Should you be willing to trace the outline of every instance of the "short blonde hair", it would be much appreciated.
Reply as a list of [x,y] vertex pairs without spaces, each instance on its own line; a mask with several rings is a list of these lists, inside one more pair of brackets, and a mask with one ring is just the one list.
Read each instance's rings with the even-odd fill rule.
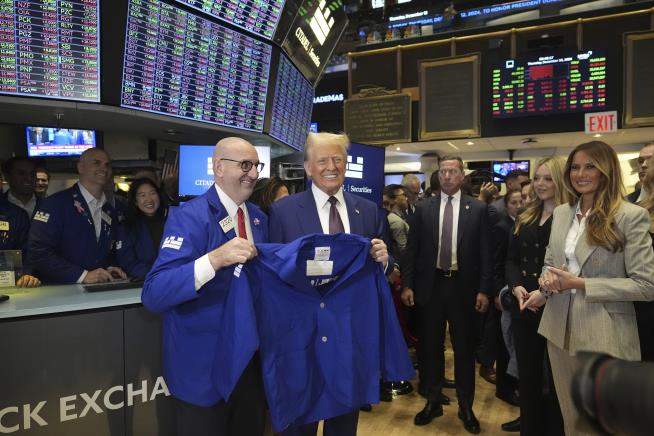
[[310,160],[310,153],[313,148],[322,144],[333,144],[338,145],[342,150],[343,157],[347,156],[347,153],[350,143],[348,136],[344,133],[338,134],[323,132],[320,133],[309,133],[307,137],[306,144],[304,150],[304,160],[305,162]]

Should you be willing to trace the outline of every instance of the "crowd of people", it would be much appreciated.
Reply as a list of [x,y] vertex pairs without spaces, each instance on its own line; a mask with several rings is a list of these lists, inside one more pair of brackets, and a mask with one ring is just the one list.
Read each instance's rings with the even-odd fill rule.
[[[164,374],[175,403],[177,434],[262,434],[265,420],[265,370],[258,350],[235,377],[235,389],[227,399],[215,386],[215,367],[221,334],[219,320],[226,315],[226,295],[240,265],[255,261],[258,243],[288,244],[311,234],[354,234],[369,239],[369,259],[378,263],[394,294],[396,315],[407,345],[415,346],[418,374],[417,391],[427,402],[415,415],[414,424],[423,427],[444,414],[444,387],[456,387],[459,417],[465,430],[476,435],[482,429],[474,411],[476,362],[480,364],[479,375],[496,385],[496,397],[520,408],[520,416],[501,428],[529,435],[584,434],[575,426],[577,415],[569,388],[577,363],[574,357],[578,351],[596,351],[629,360],[654,360],[654,188],[654,142],[643,147],[639,155],[639,189],[625,197],[619,161],[614,149],[599,140],[579,145],[566,158],[554,156],[538,160],[532,175],[519,170],[506,175],[504,196],[491,180],[474,188],[467,183],[462,158],[444,155],[426,190],[421,192],[420,180],[412,174],[383,190],[383,208],[343,190],[349,140],[345,135],[311,133],[306,143],[304,168],[312,186],[293,196],[280,178],[258,179],[263,166],[254,147],[242,138],[225,138],[217,143],[213,157],[214,187],[168,214],[170,203],[154,176],[134,177],[125,202],[112,195],[111,157],[102,149],[87,149],[78,160],[78,182],[68,189],[48,195],[49,173],[26,157],[10,158],[1,169],[10,189],[0,197],[0,249],[22,249],[24,261],[16,286],[73,283],[94,283],[137,276],[145,279],[142,297],[144,307],[163,315]],[[370,410],[367,404],[330,405],[323,409],[340,412],[325,417],[325,435],[356,435],[359,410]],[[305,420],[297,420],[282,431],[286,435],[316,435],[319,413],[314,410]],[[448,331],[454,352],[454,380],[445,379],[445,339]],[[408,356],[406,347],[395,352]],[[356,389],[357,378],[348,381]],[[403,378],[387,382],[408,382]]]

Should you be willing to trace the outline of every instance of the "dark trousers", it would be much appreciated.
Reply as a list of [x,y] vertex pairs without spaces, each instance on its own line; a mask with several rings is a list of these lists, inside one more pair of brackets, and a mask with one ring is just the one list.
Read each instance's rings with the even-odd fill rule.
[[480,333],[479,342],[479,346],[477,352],[477,359],[482,366],[492,368],[496,361],[498,352],[497,331],[500,327],[499,311],[495,307],[490,297],[491,303],[487,312],[475,314],[480,324],[479,329]]
[[[357,410],[350,413],[324,420],[323,429],[323,436],[356,436],[357,430],[359,410]],[[290,427],[283,431],[282,436],[315,436],[318,428],[318,422],[308,424],[294,427]]]
[[636,313],[641,351],[641,357],[642,361],[654,361],[654,302],[634,302]]
[[537,330],[541,315],[525,311],[521,313],[517,308],[512,311],[512,324],[519,376],[520,414],[520,430],[522,435],[564,435],[563,420],[554,387],[552,381],[551,370],[546,359],[546,339],[538,334]]
[[204,407],[193,405],[177,399],[174,400],[176,436],[259,436],[263,434],[265,423],[265,400],[259,359],[256,355],[246,368],[239,380],[228,402],[222,401],[212,407]]
[[434,288],[430,299],[426,304],[418,308],[419,318],[419,346],[417,352],[421,386],[430,401],[436,401],[440,396],[442,390],[445,364],[444,351],[445,321],[449,324],[451,338],[454,351],[456,390],[460,408],[471,408],[474,400],[475,386],[475,308],[475,294],[467,289],[459,289],[456,285],[456,278],[446,278],[436,274]]

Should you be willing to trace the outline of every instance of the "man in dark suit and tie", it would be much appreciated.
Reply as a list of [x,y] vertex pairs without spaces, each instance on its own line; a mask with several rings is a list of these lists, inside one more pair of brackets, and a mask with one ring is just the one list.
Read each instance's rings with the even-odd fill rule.
[[440,400],[444,374],[444,354],[443,349],[446,320],[449,324],[454,351],[456,387],[459,406],[458,415],[467,431],[475,434],[480,432],[480,425],[472,410],[475,388],[475,311],[484,312],[488,309],[492,283],[492,237],[489,223],[488,208],[486,204],[461,193],[460,189],[464,181],[463,161],[458,157],[443,157],[440,162],[439,175],[441,194],[418,203],[415,213],[409,221],[410,227],[406,251],[402,261],[402,301],[410,307],[417,303],[419,320],[418,341],[418,360],[420,379],[420,391],[425,393],[427,403],[423,410],[417,414],[414,421],[415,425],[425,425],[444,413]]
[[[371,239],[370,255],[388,270],[389,258],[386,244],[381,238],[384,233],[385,216],[377,205],[361,197],[344,192],[343,187],[349,142],[348,136],[326,133],[310,133],[305,147],[304,162],[305,171],[312,181],[311,188],[305,191],[285,198],[273,204],[270,209],[269,226],[270,243],[288,243],[304,235],[318,233],[332,234],[341,232],[361,235]],[[323,435],[341,436],[356,435],[358,419],[358,409],[352,412],[325,420]],[[306,425],[288,428],[282,433],[286,436],[315,436],[318,426],[318,422]]]

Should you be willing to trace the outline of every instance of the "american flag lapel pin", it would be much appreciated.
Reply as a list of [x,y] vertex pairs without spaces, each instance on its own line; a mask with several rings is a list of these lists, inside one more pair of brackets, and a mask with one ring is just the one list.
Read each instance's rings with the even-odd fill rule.
[[465,207],[466,210],[469,210],[470,209],[470,205],[468,204],[466,204]]
[[361,214],[360,213],[358,209],[355,209],[355,213],[357,214]]
[[253,223],[255,224],[253,225],[258,225],[260,224],[260,220],[258,218],[254,218]]

